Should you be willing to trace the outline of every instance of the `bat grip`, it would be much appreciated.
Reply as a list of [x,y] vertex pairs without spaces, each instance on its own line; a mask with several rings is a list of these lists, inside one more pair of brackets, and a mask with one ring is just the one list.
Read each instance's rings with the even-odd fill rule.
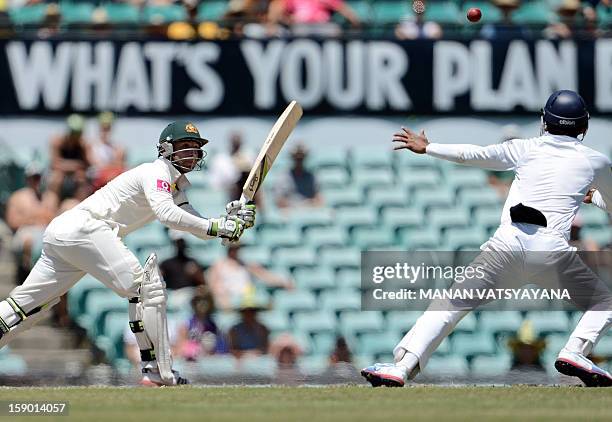
[[[252,204],[255,202],[251,200],[250,200],[243,194],[241,194],[241,196],[239,200],[243,205],[246,204]],[[231,245],[238,245],[240,241],[230,241],[227,239],[223,239],[222,241],[222,245],[227,247]]]

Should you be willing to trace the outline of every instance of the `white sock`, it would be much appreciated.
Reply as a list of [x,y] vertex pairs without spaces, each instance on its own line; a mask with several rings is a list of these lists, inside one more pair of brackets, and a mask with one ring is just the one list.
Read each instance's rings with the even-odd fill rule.
[[0,316],[6,324],[10,327],[12,327],[20,321],[20,318],[6,300],[2,300],[4,301],[0,301]]
[[419,363],[418,358],[416,355],[400,347],[395,354],[395,362],[396,366],[403,367],[406,371],[407,375],[410,376],[418,366]]
[[591,352],[593,347],[593,343],[591,341],[576,337],[571,337],[568,341],[564,348],[571,352],[578,353],[584,356],[588,356]]

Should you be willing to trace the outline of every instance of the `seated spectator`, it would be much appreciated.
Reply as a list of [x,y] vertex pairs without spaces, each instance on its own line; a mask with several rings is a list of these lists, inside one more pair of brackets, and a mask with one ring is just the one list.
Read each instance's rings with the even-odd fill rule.
[[93,184],[95,190],[103,186],[126,169],[125,154],[124,148],[115,144],[112,140],[112,128],[114,121],[114,114],[111,112],[103,112],[98,117],[98,121],[99,133],[98,138],[91,148],[95,175]]
[[329,357],[330,370],[338,377],[344,377],[349,378],[355,373],[356,369],[352,362],[352,354],[344,337],[338,337],[336,340],[335,346]]
[[270,4],[268,18],[271,23],[276,23],[285,24],[291,27],[293,34],[297,36],[310,36],[314,35],[325,36],[338,36],[341,32],[341,27],[331,21],[332,14],[336,12],[343,16],[353,27],[359,27],[361,23],[352,8],[342,0],[273,0]]
[[51,172],[49,176],[48,185],[49,190],[53,192],[61,199],[72,197],[81,200],[87,197],[91,191],[87,177],[87,172],[93,163],[91,149],[83,137],[84,121],[83,117],[74,113],[67,120],[68,130],[66,134],[58,136],[52,139],[50,143]]
[[59,6],[55,3],[51,3],[47,6],[43,20],[37,32],[37,37],[41,39],[52,38],[60,34],[61,30],[61,15]]
[[275,383],[286,384],[296,384],[300,382],[302,375],[299,370],[297,363],[299,357],[303,354],[303,350],[290,333],[282,333],[273,340],[270,345],[270,355],[272,355],[277,363],[277,370]]
[[175,246],[175,256],[165,260],[160,263],[160,271],[168,289],[173,290],[177,290],[186,287],[192,287],[203,286],[205,282],[202,266],[194,259],[188,255],[188,246],[186,242],[186,233],[174,230],[169,230],[168,234]]
[[545,37],[551,39],[570,39],[574,37],[579,21],[579,13],[581,9],[581,4],[579,0],[564,0],[557,9],[557,13],[559,18],[558,22],[550,23],[544,31]]
[[248,356],[257,356],[267,354],[269,345],[269,329],[256,318],[259,311],[265,309],[254,293],[250,293],[245,295],[239,309],[241,318],[239,322],[230,329],[229,334],[229,350],[236,358],[240,358]]
[[43,192],[41,186],[42,168],[32,162],[25,170],[26,186],[12,193],[7,202],[5,218],[7,224],[14,234],[12,242],[12,249],[16,259],[17,268],[16,283],[20,284],[24,281],[37,257],[34,251],[36,245],[41,243],[44,230],[56,214],[58,205],[57,197],[49,192]]
[[442,37],[443,33],[442,27],[436,22],[430,21],[424,21],[424,13],[414,13],[416,14],[407,16],[401,19],[395,29],[395,34],[398,39],[402,40],[425,39],[439,39]]
[[207,278],[214,297],[216,306],[220,309],[225,310],[229,310],[240,300],[246,295],[254,294],[256,287],[251,277],[255,277],[262,281],[267,285],[272,287],[293,288],[293,282],[283,277],[273,273],[258,264],[252,263],[245,263],[239,257],[240,246],[233,244],[228,247],[227,257],[218,261],[212,265],[207,274]]
[[541,355],[546,346],[546,341],[538,337],[535,332],[531,321],[524,321],[515,336],[508,341],[508,345],[512,352],[513,358],[511,371],[526,372],[544,372],[544,368],[541,361]]
[[197,19],[199,0],[184,0],[180,3],[185,9],[187,17],[186,21],[176,21],[169,24],[167,30],[167,35],[169,39],[176,40],[188,40],[197,38],[198,31],[197,33],[198,21]]
[[242,190],[242,186],[241,181],[246,179],[245,173],[247,177],[255,157],[243,147],[242,133],[235,132],[230,135],[230,148],[228,153],[222,153],[218,154],[211,160],[210,169],[208,174],[211,184],[214,188],[227,191],[229,201],[240,197]]
[[212,295],[209,289],[204,286],[200,286],[196,290],[191,301],[191,304],[193,313],[186,323],[179,327],[176,347],[178,356],[190,361],[194,361],[203,356],[222,353],[226,353],[229,351],[224,337],[217,327],[213,320],[212,315],[215,309]]
[[512,21],[511,14],[520,7],[520,0],[493,0],[493,2],[500,10],[502,14],[502,18],[501,22],[488,24],[484,24],[479,34],[484,38],[491,39],[504,40],[521,39],[530,38],[530,32],[525,26],[516,24]]
[[262,38],[272,34],[274,31],[270,32],[270,27],[267,23],[270,0],[230,0],[228,4],[228,10],[222,19],[231,23],[234,36],[240,37],[245,36],[251,38]]
[[582,11],[588,27],[592,27],[597,25],[598,18],[597,14],[597,10],[598,6],[607,7],[607,8],[612,7],[612,0],[587,0],[582,2]]
[[300,144],[292,150],[293,165],[289,172],[282,178],[277,183],[275,187],[276,195],[276,203],[279,208],[297,207],[302,206],[318,207],[323,205],[323,200],[314,173],[305,168],[304,163],[308,153],[306,148]]

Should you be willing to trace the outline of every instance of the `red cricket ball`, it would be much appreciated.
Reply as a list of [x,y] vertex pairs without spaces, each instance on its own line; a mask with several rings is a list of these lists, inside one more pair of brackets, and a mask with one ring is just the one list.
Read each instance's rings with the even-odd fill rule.
[[481,9],[477,8],[470,8],[467,13],[467,19],[471,22],[477,22],[481,19],[482,15]]

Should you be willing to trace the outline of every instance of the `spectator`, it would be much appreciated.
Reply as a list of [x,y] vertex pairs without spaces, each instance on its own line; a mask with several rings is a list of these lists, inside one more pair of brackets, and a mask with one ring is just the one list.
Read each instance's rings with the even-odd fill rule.
[[53,138],[50,143],[51,171],[48,183],[49,190],[53,192],[61,199],[72,197],[81,200],[88,196],[91,191],[88,182],[87,173],[92,163],[92,156],[90,148],[83,137],[84,120],[82,116],[76,114],[72,114],[67,118],[68,131],[66,134]]
[[25,170],[26,186],[12,193],[8,200],[6,210],[6,223],[14,234],[12,242],[12,249],[15,256],[17,267],[16,280],[17,284],[21,284],[27,276],[36,258],[35,253],[36,245],[42,242],[42,236],[45,228],[55,216],[58,205],[57,197],[49,192],[43,192],[41,187],[42,169],[36,163],[32,163]]
[[535,332],[531,321],[526,320],[522,324],[515,336],[508,341],[508,345],[512,352],[513,359],[511,368],[511,372],[534,372],[539,373],[544,372],[544,368],[541,362],[541,355],[545,348],[546,344],[545,340],[539,338]]
[[97,189],[103,186],[126,169],[125,156],[125,150],[113,142],[111,137],[114,120],[114,114],[111,112],[102,112],[98,117],[98,123],[99,131],[98,140],[92,145],[92,158],[95,170],[94,189]]
[[518,25],[513,22],[511,16],[514,11],[520,7],[520,0],[493,0],[493,2],[500,10],[502,14],[502,22],[483,25],[480,34],[483,38],[490,39],[504,40],[521,39],[530,38],[530,33],[528,29],[522,25]]
[[61,16],[59,6],[55,3],[49,3],[46,9],[45,15],[41,24],[40,28],[37,33],[38,38],[44,39],[48,38],[52,38],[58,35],[61,31]]
[[213,354],[225,353],[229,352],[225,339],[213,320],[212,315],[215,309],[212,295],[209,289],[205,286],[200,286],[196,290],[191,301],[191,304],[193,313],[186,323],[181,326],[178,331],[176,348],[179,356],[186,360],[195,361],[200,357]]
[[402,18],[395,29],[395,34],[398,39],[402,40],[425,39],[439,39],[442,37],[443,33],[442,27],[436,22],[430,21],[424,21],[424,13],[415,13],[414,15],[410,15]]
[[229,347],[230,351],[235,357],[240,358],[247,356],[256,356],[263,355],[268,353],[269,339],[269,329],[257,319],[258,312],[264,308],[254,293],[247,293],[244,297],[239,309],[241,318],[239,322],[230,329],[229,334]]
[[596,26],[598,21],[597,10],[598,6],[601,6],[603,8],[608,8],[612,6],[612,0],[587,0],[582,3],[583,7],[582,12],[588,26]]
[[304,163],[307,156],[307,150],[303,145],[299,144],[292,150],[293,167],[284,177],[278,181],[276,188],[276,203],[279,208],[284,208],[300,206],[305,206],[318,207],[323,205],[323,200],[315,176],[312,172],[305,168]]
[[176,290],[188,287],[195,287],[205,285],[205,281],[202,267],[196,260],[189,256],[187,251],[188,247],[186,241],[184,232],[169,229],[168,234],[175,247],[175,256],[165,260],[160,263],[160,271],[162,276],[166,283],[166,287],[171,290]]
[[581,5],[579,0],[564,0],[558,8],[557,11],[559,18],[559,22],[554,22],[548,25],[544,32],[545,37],[551,39],[570,39],[574,37],[578,24],[579,13],[581,9]]
[[356,372],[356,368],[353,366],[352,359],[352,354],[344,337],[337,337],[335,347],[330,354],[329,359],[330,370],[334,375],[336,377],[349,378]]
[[273,340],[270,345],[270,355],[272,355],[277,363],[277,371],[275,381],[276,383],[285,384],[293,384],[299,382],[302,374],[300,372],[297,363],[299,357],[303,354],[303,350],[290,333],[282,333]]
[[246,295],[253,294],[256,290],[255,285],[252,280],[252,276],[256,277],[269,286],[292,289],[293,285],[292,281],[284,278],[269,271],[260,265],[253,263],[248,264],[243,262],[239,257],[240,246],[233,244],[228,247],[227,257],[216,262],[209,270],[207,275],[217,308],[228,310]]
[[267,23],[270,0],[230,0],[228,4],[228,10],[223,19],[230,22],[232,26],[233,34],[239,37],[244,36],[252,38],[262,38],[274,33],[274,32]]
[[167,38],[174,40],[189,40],[197,38],[198,32],[197,33],[198,19],[197,20],[199,0],[183,0],[181,3],[185,9],[187,17],[186,21],[176,21],[169,24],[167,30]]
[[582,219],[580,211],[574,219],[571,226],[570,231],[570,235],[569,244],[574,247],[575,247],[580,251],[587,251],[592,252],[599,251],[599,248],[596,242],[591,239],[584,239],[582,233],[583,220]]
[[338,36],[341,32],[340,26],[330,21],[332,14],[336,12],[343,16],[354,27],[359,27],[361,23],[353,9],[342,0],[273,0],[270,4],[268,18],[271,23],[278,23],[285,24],[291,27],[293,34],[297,36],[310,36],[314,35],[325,36]]
[[242,186],[241,181],[246,180],[246,177],[250,171],[254,158],[243,146],[242,134],[238,132],[235,132],[230,135],[230,149],[228,154],[222,153],[215,156],[211,163],[209,175],[212,186],[217,189],[227,190],[229,200],[233,200],[240,197],[242,190]]

